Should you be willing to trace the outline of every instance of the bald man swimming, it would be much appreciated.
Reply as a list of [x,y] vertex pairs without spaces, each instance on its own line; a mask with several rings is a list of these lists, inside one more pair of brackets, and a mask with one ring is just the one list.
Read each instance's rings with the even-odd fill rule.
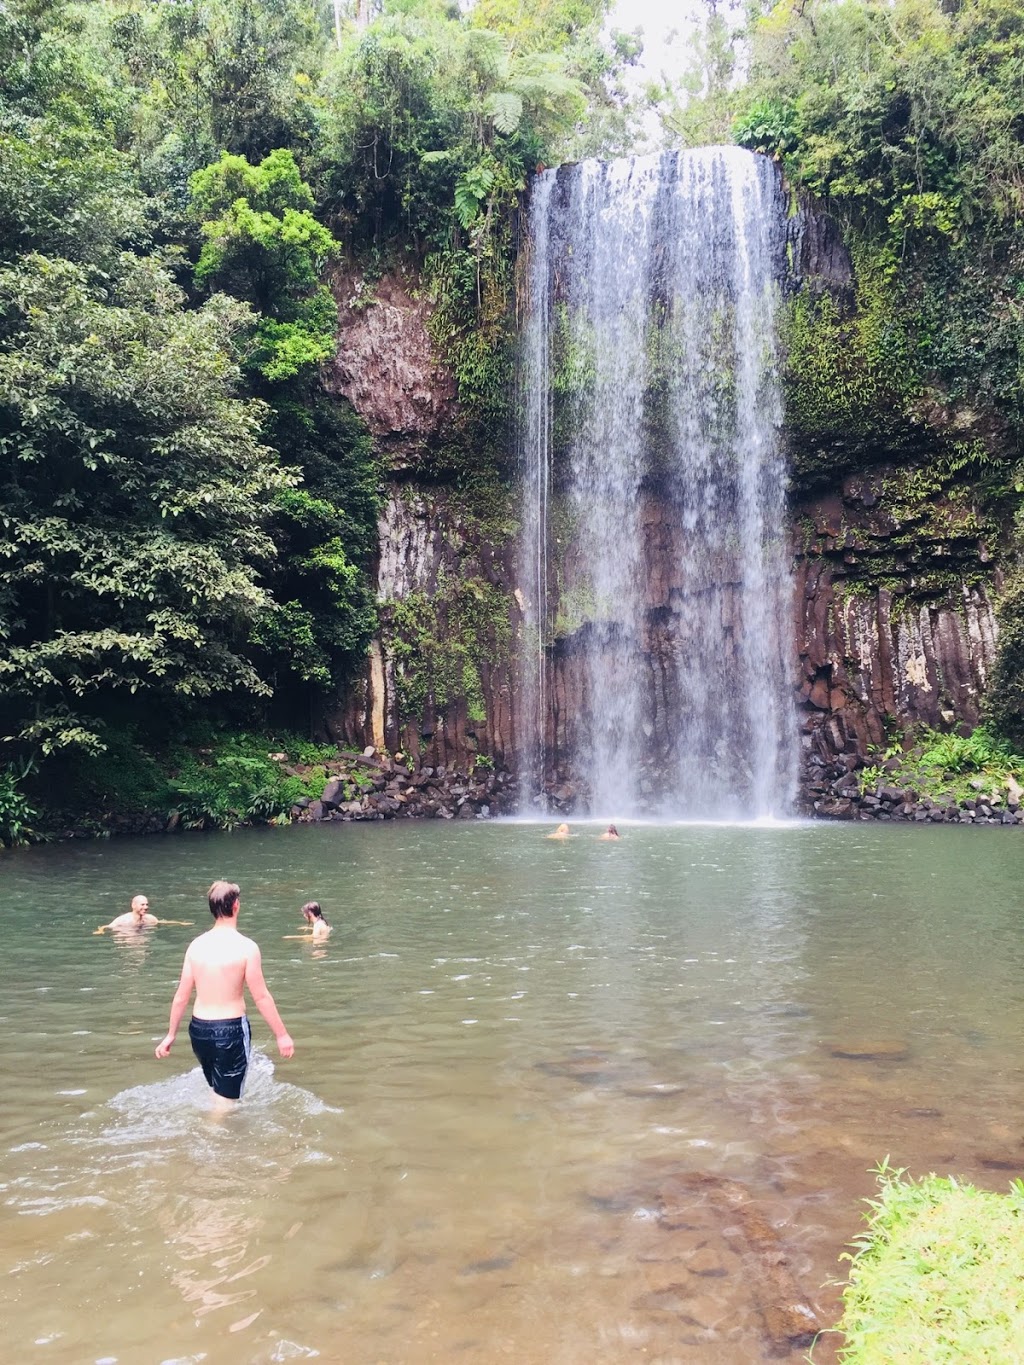
[[93,932],[97,935],[102,934],[108,930],[119,931],[136,930],[161,924],[190,925],[192,921],[162,920],[150,912],[148,898],[141,893],[132,898],[130,912],[117,917],[109,923],[99,927]]

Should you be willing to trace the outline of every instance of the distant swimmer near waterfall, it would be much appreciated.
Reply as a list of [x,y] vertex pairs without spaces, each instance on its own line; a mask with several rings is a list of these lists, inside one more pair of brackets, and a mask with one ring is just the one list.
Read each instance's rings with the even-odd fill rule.
[[242,1096],[249,1060],[251,1041],[243,990],[245,986],[275,1037],[281,1057],[290,1059],[295,1048],[263,977],[259,945],[237,931],[240,902],[240,887],[220,880],[212,885],[207,896],[215,925],[193,941],[186,952],[178,987],[172,1000],[168,1032],[154,1051],[158,1060],[168,1056],[194,988],[197,994],[188,1036],[212,1091],[223,1101],[232,1103]]
[[108,930],[122,931],[152,927],[162,924],[168,925],[191,926],[193,921],[163,920],[149,912],[149,902],[145,895],[139,894],[132,898],[130,912],[118,916],[109,923],[101,926],[92,932],[99,936]]
[[565,839],[571,837],[568,823],[563,823],[558,826],[556,830],[546,836],[548,839],[557,840]]
[[612,823],[605,832],[598,836],[600,840],[609,841],[619,840],[620,836],[615,826]]
[[319,903],[312,901],[307,903],[302,907],[301,912],[310,930],[310,934],[291,935],[283,936],[287,939],[307,941],[322,941],[327,939],[332,931],[332,927],[324,916]]

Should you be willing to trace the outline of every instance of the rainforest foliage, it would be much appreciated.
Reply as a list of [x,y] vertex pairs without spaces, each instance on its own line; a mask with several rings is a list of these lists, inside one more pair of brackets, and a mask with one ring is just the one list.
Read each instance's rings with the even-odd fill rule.
[[311,728],[360,667],[377,618],[369,580],[382,476],[369,438],[355,414],[321,387],[321,366],[334,355],[337,317],[330,270],[344,256],[371,280],[396,261],[410,261],[437,296],[438,335],[479,415],[494,417],[509,368],[512,221],[527,173],[601,127],[609,150],[625,133],[614,73],[636,48],[601,36],[606,0],[482,0],[468,15],[440,0],[384,0],[372,17],[318,0],[10,0],[0,8],[0,804],[20,830],[28,825],[21,784],[41,765],[88,783],[82,764],[114,751],[146,756],[210,726]]

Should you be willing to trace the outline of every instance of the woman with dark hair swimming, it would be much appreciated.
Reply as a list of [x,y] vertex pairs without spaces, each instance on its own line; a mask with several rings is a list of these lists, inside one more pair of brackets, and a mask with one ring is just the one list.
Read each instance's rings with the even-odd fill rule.
[[302,907],[301,912],[311,931],[309,935],[296,935],[284,937],[296,939],[310,939],[315,942],[327,939],[333,929],[324,916],[319,903],[311,900]]

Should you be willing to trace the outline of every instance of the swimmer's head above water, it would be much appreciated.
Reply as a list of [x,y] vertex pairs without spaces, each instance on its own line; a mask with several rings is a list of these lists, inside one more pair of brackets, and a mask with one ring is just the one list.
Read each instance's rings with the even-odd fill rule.
[[312,932],[313,939],[317,941],[325,940],[331,934],[331,926],[324,915],[318,902],[310,901],[303,906],[301,912]]
[[211,886],[208,893],[208,900],[210,911],[215,919],[231,919],[237,914],[240,896],[240,888],[237,884],[229,883],[225,881],[216,881]]

